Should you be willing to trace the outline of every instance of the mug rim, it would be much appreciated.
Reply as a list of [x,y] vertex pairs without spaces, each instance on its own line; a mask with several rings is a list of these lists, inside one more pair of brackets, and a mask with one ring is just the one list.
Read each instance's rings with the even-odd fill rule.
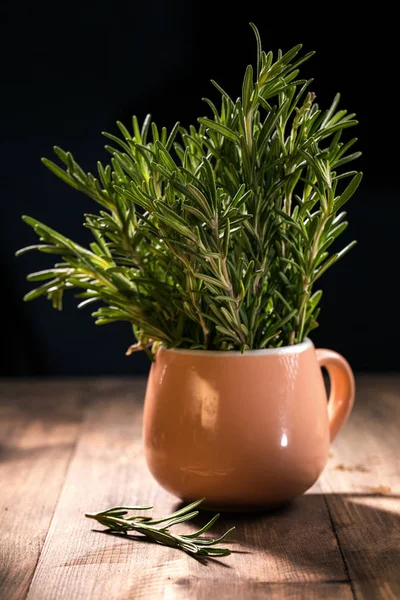
[[248,350],[244,352],[225,350],[206,350],[196,349],[174,348],[167,348],[162,345],[160,346],[165,352],[185,355],[185,354],[193,356],[201,356],[205,357],[209,356],[230,357],[234,356],[241,357],[271,355],[275,355],[298,354],[314,346],[313,342],[307,337],[303,342],[287,346],[275,348]]

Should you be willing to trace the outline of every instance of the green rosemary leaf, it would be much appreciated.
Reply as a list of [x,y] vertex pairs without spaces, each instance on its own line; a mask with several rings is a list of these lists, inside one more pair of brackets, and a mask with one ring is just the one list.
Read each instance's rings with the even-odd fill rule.
[[166,151],[168,152],[170,151],[172,147],[177,134],[179,130],[180,124],[178,121],[174,126],[170,133],[166,142],[165,147]]
[[48,159],[43,157],[41,160],[43,164],[57,176],[69,185],[75,189],[79,189],[79,186],[76,181],[72,178],[70,174]]
[[84,308],[86,306],[96,301],[98,301],[101,299],[98,297],[91,297],[93,298],[88,298],[85,300],[79,303],[77,306],[78,309]]
[[29,292],[24,296],[23,300],[27,302],[37,298],[45,293],[47,293],[51,290],[53,289],[57,289],[57,279],[52,279],[51,281]]
[[335,253],[324,263],[322,265],[318,270],[313,280],[313,282],[317,281],[328,268],[333,265],[337,261],[339,257],[338,253]]
[[335,112],[340,100],[340,95],[338,92],[335,96],[333,101],[330,107],[326,112],[324,115],[320,128],[323,129],[329,122],[329,121]]
[[355,192],[361,182],[363,174],[358,172],[351,181],[343,192],[337,200],[336,198],[334,209],[335,207],[335,212],[339,210],[352,196]]
[[[190,520],[199,514],[199,511],[193,511],[193,512],[182,515],[178,517],[168,519],[164,519],[160,521],[158,521],[158,523],[163,522],[165,523],[165,528],[169,528],[177,524],[179,524],[187,521]],[[152,521],[152,525],[156,522]]]
[[197,543],[200,545],[204,546],[208,546],[208,547],[219,543],[225,539],[232,531],[234,531],[235,527],[233,527],[228,530],[222,535],[220,537],[213,540],[207,540],[199,539]]
[[48,244],[38,244],[34,245],[28,246],[19,250],[15,253],[15,256],[18,257],[24,254],[33,250],[37,250],[45,253],[54,254],[60,254],[64,251],[62,249],[52,245]]
[[257,48],[257,75],[259,78],[261,70],[262,66],[262,48],[261,39],[257,28],[254,23],[250,23],[250,26],[253,30],[254,34],[256,38]]
[[227,93],[223,89],[216,81],[211,79],[210,81],[214,86],[220,93],[228,102],[229,104],[233,103],[231,99]]
[[342,258],[348,252],[357,244],[357,241],[355,240],[350,243],[338,253],[338,259]]
[[198,121],[210,129],[219,133],[228,139],[235,142],[239,142],[239,137],[234,131],[227,127],[210,119],[206,118],[199,118]]
[[57,275],[67,274],[70,270],[67,268],[54,268],[40,271],[35,273],[33,273],[27,276],[27,280],[31,282],[41,281],[46,279],[53,278]]
[[[125,150],[126,151],[128,155],[130,152],[130,148],[128,144],[120,139],[116,136],[112,134],[110,134],[106,132],[102,132],[103,136],[109,139]],[[116,153],[117,152],[115,148],[106,145],[106,149],[112,154]]]
[[[333,166],[335,167],[333,168],[337,168],[343,165],[358,159],[362,154],[361,152],[355,152],[340,159],[334,162]],[[340,176],[343,177],[343,175]]]
[[162,164],[168,172],[173,173],[177,171],[177,167],[169,152],[160,141],[156,141],[155,145],[156,153],[158,153],[158,158]]
[[107,509],[96,514],[100,515],[102,514],[106,514],[111,512],[120,511],[138,511],[149,510],[153,509],[153,505],[140,505],[138,506],[118,506]]
[[203,280],[204,282],[208,283],[213,286],[218,288],[229,289],[229,285],[225,282],[219,280],[214,277],[207,275],[203,273],[194,273],[194,276],[199,279]]
[[178,517],[193,511],[193,510],[201,505],[205,500],[205,498],[202,498],[195,501],[190,504],[185,506],[171,514],[166,519]]
[[230,550],[229,550],[225,548],[216,548],[208,547],[207,549],[203,548],[199,549],[197,552],[200,554],[218,556],[226,556],[230,554]]
[[[118,123],[116,123],[122,134],[126,140],[130,140],[132,137],[127,128],[119,121],[116,122]],[[139,141],[138,139],[137,141]]]
[[196,538],[202,535],[208,531],[215,523],[219,518],[221,514],[217,513],[209,522],[200,529],[195,532],[191,534],[185,534],[186,539],[187,538]]
[[313,294],[310,298],[308,304],[308,311],[313,312],[319,303],[323,294],[322,290],[319,290]]
[[[165,215],[157,213],[155,218],[161,223],[169,226],[170,228],[184,237],[191,239],[193,241],[197,241],[196,237],[190,229],[188,225],[185,225],[178,221],[168,215]],[[166,208],[164,205],[164,210]]]
[[216,330],[221,333],[228,338],[231,339],[237,343],[240,339],[238,335],[233,331],[225,327],[220,325],[216,325]]
[[243,109],[246,114],[248,112],[251,104],[252,95],[253,91],[253,69],[251,65],[248,65],[245,74],[243,84],[242,93],[242,97]]

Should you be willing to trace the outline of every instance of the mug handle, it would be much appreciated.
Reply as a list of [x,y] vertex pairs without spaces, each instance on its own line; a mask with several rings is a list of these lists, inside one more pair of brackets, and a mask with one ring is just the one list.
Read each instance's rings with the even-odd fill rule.
[[328,412],[330,435],[330,441],[333,441],[336,436],[349,417],[353,406],[355,394],[355,382],[353,373],[349,364],[342,355],[328,349],[316,349],[316,357],[320,367],[324,367],[327,369],[331,384],[331,389],[328,404]]

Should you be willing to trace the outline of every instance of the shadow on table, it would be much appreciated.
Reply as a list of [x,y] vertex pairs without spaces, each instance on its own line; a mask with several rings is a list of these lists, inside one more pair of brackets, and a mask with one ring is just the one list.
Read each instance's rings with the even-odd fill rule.
[[[231,547],[235,553],[235,544],[242,550],[264,554],[267,561],[269,555],[284,561],[287,569],[296,572],[312,572],[329,581],[333,572],[342,570],[344,578],[363,584],[373,581],[388,582],[400,587],[400,514],[398,506],[399,495],[376,493],[334,493],[330,494],[307,494],[282,507],[267,512],[223,513],[212,530],[216,536],[234,525],[235,529],[230,539],[235,543]],[[204,511],[191,521],[197,525],[203,525],[210,513]],[[338,566],[342,555],[345,563],[344,570]],[[180,502],[176,508],[183,506]]]
[[[350,579],[357,584],[371,586],[376,591],[382,582],[397,590],[400,585],[400,515],[398,511],[398,495],[337,493],[333,494],[307,494],[280,508],[266,512],[238,513],[224,513],[208,533],[213,537],[217,537],[234,525],[236,530],[226,539],[226,544],[242,565],[248,561],[249,571],[257,571],[257,565],[263,565],[268,573],[268,558],[273,559],[272,571],[276,571],[278,561],[283,580],[292,580],[297,575],[308,580],[344,583]],[[101,551],[73,560],[74,564],[89,564],[100,563],[106,560],[119,560],[115,550],[105,557],[103,547]],[[191,522],[190,529],[202,527],[212,516],[209,511],[202,511]],[[227,568],[237,568],[238,563],[222,559],[200,560],[203,565],[216,563]],[[147,544],[152,543],[141,536],[118,534],[110,534],[123,537],[123,544],[131,542]],[[188,531],[188,526],[176,525],[176,531]],[[185,504],[179,503],[173,508],[177,510]]]

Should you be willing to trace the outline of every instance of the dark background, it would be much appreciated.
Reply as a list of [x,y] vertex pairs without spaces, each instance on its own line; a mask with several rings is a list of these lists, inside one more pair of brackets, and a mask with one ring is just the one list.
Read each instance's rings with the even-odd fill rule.
[[76,374],[80,375],[146,372],[149,363],[144,355],[124,356],[125,348],[133,341],[129,323],[95,327],[88,311],[76,311],[73,297],[66,299],[63,312],[58,314],[44,298],[25,305],[21,298],[30,288],[25,274],[49,266],[46,256],[35,253],[16,259],[13,253],[20,247],[37,242],[33,231],[20,221],[20,214],[31,215],[78,241],[85,242],[88,234],[81,225],[83,213],[93,210],[93,203],[58,180],[40,164],[40,156],[51,157],[54,143],[72,152],[85,169],[94,171],[96,161],[108,158],[100,131],[116,132],[116,119],[129,125],[132,113],[142,119],[149,111],[158,125],[172,126],[177,119],[186,125],[209,112],[201,97],[219,97],[208,80],[215,79],[235,98],[240,92],[244,69],[249,62],[255,62],[255,41],[247,22],[254,21],[259,28],[265,49],[288,49],[301,41],[308,50],[317,49],[317,55],[304,66],[304,75],[316,77],[312,88],[324,108],[340,90],[344,107],[357,112],[360,122],[357,132],[363,156],[357,165],[365,174],[363,185],[348,207],[350,226],[341,240],[346,243],[355,238],[360,244],[322,278],[324,293],[319,329],[312,333],[313,343],[343,352],[357,372],[398,370],[398,313],[399,217],[397,140],[398,130],[396,17],[392,10],[379,2],[370,15],[366,9],[351,8],[351,3],[244,4],[149,0],[125,5],[118,2],[71,3],[53,3],[50,9],[39,3],[5,3],[1,7],[2,78],[2,186],[0,253],[1,259],[2,375]]

